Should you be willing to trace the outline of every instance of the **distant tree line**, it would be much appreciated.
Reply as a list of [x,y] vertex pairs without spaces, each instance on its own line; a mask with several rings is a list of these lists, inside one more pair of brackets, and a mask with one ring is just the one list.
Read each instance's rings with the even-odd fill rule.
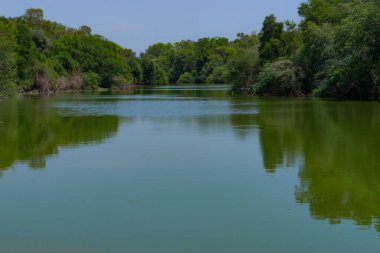
[[289,21],[279,22],[273,14],[266,17],[260,32],[249,34],[239,33],[236,39],[231,41],[222,37],[204,38],[194,41],[187,40],[174,43],[158,43],[151,46],[137,58],[132,50],[123,48],[97,35],[91,35],[91,27],[83,26],[78,29],[68,28],[54,22],[44,20],[42,9],[28,9],[23,17],[15,18],[0,18],[0,91],[13,90],[36,90],[44,91],[68,89],[94,89],[98,87],[106,88],[131,84],[160,85],[182,83],[233,83],[233,92],[267,95],[298,96],[310,95],[335,98],[356,99],[372,99],[380,97],[380,0],[311,0],[301,4],[298,11],[303,20],[299,24]]
[[28,9],[23,16],[15,18],[8,18],[0,17],[0,93],[7,93],[17,91],[28,91],[37,90],[43,92],[58,91],[62,90],[93,89],[97,87],[107,88],[133,82],[134,78],[130,63],[136,58],[134,52],[109,41],[98,35],[91,35],[91,27],[83,26],[77,29],[68,28],[55,22],[44,20],[43,9]]

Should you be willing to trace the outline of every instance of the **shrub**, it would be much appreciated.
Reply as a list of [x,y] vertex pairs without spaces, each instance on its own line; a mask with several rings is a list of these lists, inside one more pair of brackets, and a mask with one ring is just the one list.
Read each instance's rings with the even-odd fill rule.
[[239,50],[231,59],[227,64],[228,70],[228,81],[234,84],[231,90],[235,93],[252,93],[252,86],[254,82],[256,76],[259,70],[259,54],[258,49],[256,46],[255,48],[249,49]]
[[182,74],[177,81],[177,84],[190,84],[195,82],[195,80],[193,74],[189,72],[186,72]]
[[161,68],[159,66],[155,65],[154,68],[153,80],[152,84],[157,85],[167,85],[169,82],[168,76],[165,71]]
[[302,69],[294,65],[292,61],[288,60],[279,60],[272,63],[266,64],[258,76],[258,81],[253,87],[254,92],[257,94],[284,95],[289,96],[293,96],[302,95],[302,89],[301,91],[304,75]]
[[217,83],[221,84],[222,83],[226,83],[228,78],[228,69],[225,67],[227,66],[219,66],[215,68],[214,68],[213,72],[207,77],[206,82],[207,83]]
[[93,72],[90,71],[90,72],[83,73],[82,76],[83,83],[84,89],[91,90],[97,89],[100,86],[101,82],[101,78],[97,73]]

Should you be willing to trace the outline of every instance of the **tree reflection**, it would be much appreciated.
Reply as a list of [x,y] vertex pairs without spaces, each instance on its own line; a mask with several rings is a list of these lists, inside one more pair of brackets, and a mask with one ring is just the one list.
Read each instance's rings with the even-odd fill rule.
[[[167,125],[172,122],[184,124],[188,127],[195,125],[200,129],[209,131],[230,132],[232,128],[238,138],[245,138],[251,134],[259,134],[264,166],[267,173],[275,173],[277,169],[288,166],[299,167],[299,184],[295,193],[296,202],[309,205],[312,217],[329,221],[333,224],[339,223],[344,219],[354,220],[358,225],[373,226],[380,232],[380,114],[380,104],[369,102],[332,102],[307,99],[235,98],[228,97],[225,91],[209,90],[198,91],[191,89],[177,92],[163,89],[156,92],[139,90],[132,93],[147,95],[151,92],[165,96],[184,97],[203,103],[199,108],[190,103],[188,108],[171,111],[171,116],[156,117],[149,112],[142,118]],[[100,143],[116,133],[119,125],[119,118],[115,116],[80,116],[76,115],[62,116],[42,98],[3,101],[0,105],[0,170],[5,170],[19,161],[27,161],[32,168],[45,168],[45,159],[50,155],[57,154],[59,147],[71,147],[77,145]],[[190,99],[182,99],[183,104]],[[182,115],[185,110],[190,114]]]
[[63,116],[57,113],[55,109],[51,107],[45,99],[41,98],[36,99],[31,98],[27,99],[14,99],[1,102],[0,111],[0,170],[6,170],[18,161],[24,161],[29,163],[30,167],[35,168],[44,168],[46,157],[51,155],[58,154],[59,147],[70,147],[78,145],[99,143],[110,137],[117,132],[119,121],[118,117],[114,116]]
[[374,103],[334,102],[303,100],[284,101],[280,102],[262,102],[257,121],[260,127],[260,136],[265,169],[269,172],[275,172],[276,168],[288,165],[300,165],[299,179],[301,184],[297,187],[295,195],[297,203],[309,203],[311,215],[315,218],[329,220],[331,224],[340,223],[343,218],[353,220],[360,226],[376,226],[380,233],[380,208],[380,134],[379,130],[380,122],[380,104]]

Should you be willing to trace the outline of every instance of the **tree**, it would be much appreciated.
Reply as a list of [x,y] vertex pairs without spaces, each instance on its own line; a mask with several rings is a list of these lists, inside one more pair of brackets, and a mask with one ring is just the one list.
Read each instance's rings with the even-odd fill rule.
[[188,72],[184,72],[186,73],[183,73],[180,77],[177,82],[177,84],[190,84],[195,82],[195,80],[193,74]]
[[101,87],[108,88],[117,85],[117,86],[134,81],[131,70],[123,54],[126,51],[121,47],[99,36],[94,35],[90,36],[81,33],[77,34],[73,33],[74,34],[68,34],[55,41],[52,49],[51,56],[58,56],[65,52],[77,63],[80,70],[84,72],[89,72],[91,71],[97,73],[101,78]]
[[250,35],[242,33],[238,33],[237,35],[237,39],[234,40],[233,43],[234,46],[239,48],[246,49],[256,46],[260,43],[258,35],[255,33],[253,33]]
[[207,77],[206,82],[207,83],[218,84],[222,84],[227,82],[228,78],[228,69],[226,65],[222,65],[214,68],[211,74]]
[[256,94],[265,94],[287,96],[298,96],[302,95],[302,87],[304,76],[303,72],[301,68],[296,66],[289,60],[279,60],[272,63],[267,63],[262,70],[258,76],[258,80],[253,89]]
[[333,26],[327,23],[323,24],[319,26],[312,22],[309,22],[308,25],[303,28],[302,33],[303,46],[301,50],[301,56],[300,62],[304,69],[306,75],[305,86],[305,92],[309,93],[318,86],[322,82],[320,72],[325,66],[327,61],[331,59],[333,55],[333,48],[334,30]]
[[284,27],[284,23],[276,21],[276,18],[273,14],[266,17],[263,23],[263,27],[261,31],[259,36],[260,40],[260,45],[259,49],[261,61],[264,62],[271,61],[277,58],[281,55],[281,45],[282,47],[281,37]]
[[294,58],[299,52],[302,47],[302,35],[296,24],[296,23],[289,21],[285,21],[284,24],[285,24],[285,28],[281,35],[280,39],[282,43],[281,50],[281,56],[289,58]]
[[43,21],[44,13],[42,9],[30,8],[32,9],[27,9],[23,17],[26,22],[30,25],[33,26],[37,26],[41,23],[42,19]]
[[321,95],[339,97],[359,99],[364,99],[373,98],[379,95],[378,90],[380,83],[380,13],[376,6],[372,3],[360,3],[355,6],[352,13],[337,27],[334,38],[334,56],[328,63],[323,72],[323,85],[318,91]]
[[239,49],[235,55],[231,59],[228,63],[229,76],[228,80],[234,84],[232,90],[236,93],[243,93],[247,92],[248,93],[253,92],[252,87],[256,76],[259,71],[259,53],[257,47],[252,49]]
[[193,41],[192,41],[186,40],[188,41],[183,41],[175,43],[174,46],[175,53],[172,67],[169,73],[169,79],[171,83],[176,83],[181,75],[182,74],[186,72],[192,72],[196,71],[196,62],[197,60],[195,46]]
[[166,72],[157,64],[155,64],[152,60],[147,57],[143,57],[141,61],[142,74],[143,78],[143,83],[149,85],[164,85],[169,83],[168,77]]
[[89,35],[90,35],[92,31],[91,27],[84,25],[83,25],[79,27],[79,31],[84,34]]
[[32,30],[32,39],[37,49],[41,50],[39,51],[44,51],[46,52],[51,46],[51,42],[47,36],[45,35],[44,31],[40,29],[35,29],[37,30]]
[[134,58],[129,58],[126,60],[131,70],[131,73],[133,77],[133,79],[132,83],[134,84],[138,84],[143,82],[143,70],[141,64],[141,63],[138,58],[132,57]]
[[298,12],[300,16],[304,17],[304,19],[301,23],[301,26],[308,23],[308,22],[312,22],[318,25],[325,24],[323,23],[328,23],[333,25],[338,24],[351,12],[351,6],[355,0],[308,0],[308,3],[302,3],[299,8]]
[[1,35],[0,44],[0,94],[4,93],[8,93],[14,91],[16,87],[17,77],[17,71],[15,47],[15,43],[14,32],[9,24],[4,23],[0,21],[0,37]]
[[263,46],[267,43],[272,39],[280,39],[281,35],[283,31],[284,25],[282,22],[277,22],[277,21],[276,17],[272,14],[270,15],[265,17],[264,21],[263,22],[263,26],[259,37],[260,39],[261,46]]

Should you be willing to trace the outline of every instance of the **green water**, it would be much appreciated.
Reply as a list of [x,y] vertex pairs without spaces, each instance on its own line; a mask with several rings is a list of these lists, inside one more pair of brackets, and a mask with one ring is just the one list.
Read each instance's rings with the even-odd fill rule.
[[295,253],[356,252],[378,253],[380,246],[380,102],[337,102],[306,99],[256,98],[229,97],[227,86],[175,86],[152,88],[138,88],[118,94],[74,95],[4,99],[0,102],[0,253],[100,253],[104,252],[161,253],[215,253],[288,252]]

